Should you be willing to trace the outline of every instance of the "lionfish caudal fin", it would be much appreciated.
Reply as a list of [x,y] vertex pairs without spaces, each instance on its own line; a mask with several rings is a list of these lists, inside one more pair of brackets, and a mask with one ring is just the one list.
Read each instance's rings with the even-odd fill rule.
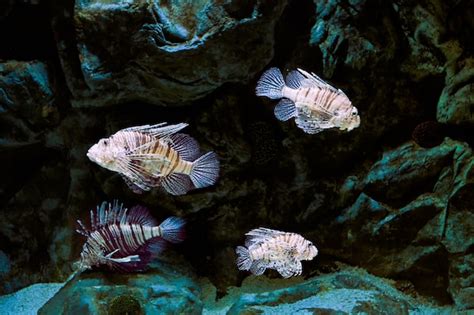
[[164,240],[173,243],[178,243],[182,242],[185,238],[185,230],[184,228],[185,224],[185,220],[181,218],[175,217],[169,217],[164,221],[160,224],[161,236]]
[[265,71],[259,80],[256,87],[256,96],[265,96],[271,99],[278,99],[282,98],[282,91],[285,86],[285,82],[283,76],[281,72],[278,68],[270,68],[269,70]]
[[252,264],[252,260],[248,249],[242,246],[238,246],[236,249],[236,253],[238,256],[236,262],[239,270],[249,270]]
[[207,187],[213,185],[217,181],[219,174],[219,161],[216,153],[212,152],[208,152],[193,162],[191,172],[189,176],[193,184],[196,188],[200,188]]
[[249,269],[252,274],[257,275],[261,275],[265,272],[266,268],[266,264],[261,260],[255,260],[257,261],[253,261],[253,262]]

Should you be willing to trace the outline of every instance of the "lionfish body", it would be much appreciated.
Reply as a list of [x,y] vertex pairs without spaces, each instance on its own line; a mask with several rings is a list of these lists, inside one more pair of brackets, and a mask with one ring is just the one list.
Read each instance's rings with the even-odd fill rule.
[[301,260],[310,260],[314,258],[318,252],[315,246],[309,241],[304,238],[300,234],[283,232],[275,230],[263,228],[259,228],[246,233],[247,237],[245,244],[246,247],[238,246],[236,252],[238,256],[237,261],[238,268],[241,270],[249,270],[255,275],[260,275],[264,273],[267,268],[271,269],[275,269],[285,278],[302,274],[302,269]]
[[115,202],[111,205],[104,202],[95,212],[91,209],[91,227],[87,228],[81,221],[77,221],[80,228],[76,231],[87,238],[82,251],[78,269],[84,270],[102,266],[113,270],[130,271],[141,271],[145,269],[150,261],[161,253],[168,243],[180,243],[184,238],[184,220],[176,217],[171,217],[162,222],[159,227],[146,208],[138,206],[128,209]]
[[256,95],[282,100],[276,106],[274,111],[277,119],[284,121],[294,118],[297,126],[307,133],[314,134],[330,128],[336,128],[349,131],[360,125],[360,118],[358,112],[344,92],[331,86],[313,73],[309,73],[301,69],[297,69],[297,71],[291,71],[287,76],[285,81],[282,74],[278,68],[271,68],[264,73],[258,83],[256,89]]
[[212,185],[218,180],[219,164],[215,152],[209,152],[201,156],[198,143],[188,135],[176,133],[187,126],[187,124],[167,125],[163,123],[152,126],[148,125],[124,129],[107,138],[100,141],[89,149],[87,156],[93,161],[105,168],[120,173],[129,187],[136,193],[141,193],[155,187],[162,187],[168,192],[174,195],[182,195],[194,188],[202,188]]

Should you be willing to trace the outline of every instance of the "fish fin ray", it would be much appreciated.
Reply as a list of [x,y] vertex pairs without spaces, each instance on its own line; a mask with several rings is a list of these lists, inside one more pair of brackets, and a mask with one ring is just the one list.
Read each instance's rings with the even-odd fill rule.
[[288,74],[285,80],[287,86],[293,89],[298,89],[302,87],[303,87],[303,83],[305,82],[306,78],[303,74],[298,71],[294,70],[289,73]]
[[146,191],[134,183],[131,179],[126,176],[122,174],[121,175],[121,176],[129,189],[133,192],[137,194],[142,194]]
[[258,276],[258,275],[262,275],[265,271],[266,270],[266,266],[264,262],[261,260],[257,260],[253,261],[249,269],[251,273]]
[[237,258],[236,262],[239,270],[249,270],[252,264],[252,260],[248,249],[242,246],[238,246],[236,249]]
[[181,123],[173,125],[169,125],[168,126],[166,122],[160,123],[153,125],[145,125],[127,128],[122,131],[136,131],[149,134],[155,137],[159,137],[162,138],[176,133],[188,126],[188,124],[186,123]]
[[219,175],[219,166],[220,164],[218,159],[217,154],[211,151],[203,155],[193,162],[193,163],[190,175],[189,175],[193,185],[197,188],[202,188],[210,186],[216,183]]
[[247,247],[260,243],[264,242],[273,238],[276,236],[284,234],[285,233],[280,231],[259,227],[261,228],[254,229],[245,234],[247,238],[245,243]]
[[175,217],[170,217],[163,221],[160,225],[161,233],[161,237],[165,240],[172,243],[179,243],[184,240],[186,235],[184,227],[186,222],[183,218]]
[[286,121],[293,117],[295,117],[297,114],[296,106],[294,102],[286,98],[282,98],[279,102],[274,109],[274,113],[277,119],[281,121]]
[[278,68],[274,67],[269,69],[263,73],[257,84],[256,89],[256,96],[265,96],[271,99],[277,99],[282,98],[282,91],[285,86],[285,82],[283,76],[281,72]]
[[172,148],[176,150],[181,158],[186,161],[193,161],[199,157],[200,151],[199,145],[197,141],[188,135],[180,133],[170,136],[171,144]]
[[308,116],[304,115],[298,115],[295,120],[297,126],[302,129],[305,133],[312,134],[316,134],[323,131],[325,129],[331,128],[328,126],[325,128],[322,127],[320,123],[318,123],[317,119],[309,118]]
[[120,218],[120,223],[123,224],[138,224],[144,226],[148,226],[152,227],[157,225],[157,224],[156,220],[152,217],[148,208],[141,206],[134,206],[128,211]]
[[193,185],[188,175],[175,173],[172,173],[166,176],[165,176],[160,179],[160,185],[169,193],[173,195],[183,195],[193,188]]

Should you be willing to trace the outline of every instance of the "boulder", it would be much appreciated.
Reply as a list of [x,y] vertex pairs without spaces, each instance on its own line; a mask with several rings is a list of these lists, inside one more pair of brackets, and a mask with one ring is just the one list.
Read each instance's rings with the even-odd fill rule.
[[[274,27],[286,4],[286,0],[271,2],[261,0],[254,2],[234,0],[221,1],[215,4],[208,1],[155,1],[151,3],[140,1],[123,1],[114,3],[104,0],[76,1],[74,9],[74,24],[77,49],[61,49],[61,56],[68,84],[73,95],[72,106],[82,107],[112,105],[134,100],[138,100],[153,104],[178,105],[201,98],[227,82],[245,82],[262,69],[273,57]],[[63,48],[70,39],[66,38],[59,43]]]

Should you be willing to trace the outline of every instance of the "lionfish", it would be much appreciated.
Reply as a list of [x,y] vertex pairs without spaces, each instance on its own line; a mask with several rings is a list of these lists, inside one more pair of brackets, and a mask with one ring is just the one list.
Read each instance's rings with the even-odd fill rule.
[[94,210],[90,211],[91,228],[88,228],[78,219],[79,228],[75,231],[87,238],[82,250],[80,260],[75,267],[80,271],[100,267],[104,267],[111,270],[127,272],[144,271],[151,260],[159,255],[166,247],[168,243],[178,243],[184,240],[184,220],[177,217],[169,217],[159,225],[144,206],[135,206],[129,210],[115,200],[112,204],[104,202]]
[[184,123],[173,125],[166,125],[166,122],[154,125],[147,125],[128,128],[119,131],[108,138],[102,139],[88,150],[87,156],[92,161],[107,169],[120,173],[128,186],[134,193],[142,193],[154,187],[161,187],[171,194],[176,195],[182,195],[195,188],[202,188],[212,185],[217,181],[219,170],[219,162],[214,152],[209,152],[201,156],[198,143],[192,138],[186,134],[176,133],[188,125]]
[[239,270],[248,270],[255,275],[260,275],[264,273],[267,268],[276,270],[285,278],[302,274],[302,267],[301,260],[312,260],[318,253],[317,248],[309,241],[305,239],[299,234],[279,231],[265,228],[258,228],[246,233],[247,237],[245,244],[246,247],[240,246],[236,247],[236,253],[238,257],[236,262]]
[[265,72],[257,83],[256,92],[257,96],[265,96],[271,99],[281,99],[274,109],[275,117],[282,121],[286,121],[294,117],[298,127],[308,134],[315,134],[327,129],[337,127],[341,130],[350,131],[360,126],[360,119],[357,108],[353,106],[351,102],[344,92],[331,86],[315,74],[299,69],[290,72],[287,76],[285,81],[282,74],[278,68],[271,68]]

